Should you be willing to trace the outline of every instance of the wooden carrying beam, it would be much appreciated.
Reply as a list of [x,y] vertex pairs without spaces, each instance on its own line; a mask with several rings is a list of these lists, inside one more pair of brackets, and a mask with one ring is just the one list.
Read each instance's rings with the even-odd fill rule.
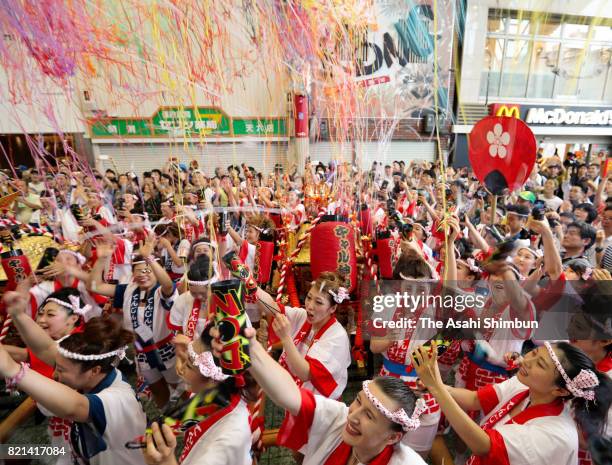
[[36,409],[36,402],[28,396],[13,412],[0,423],[0,444],[5,444],[12,436],[17,429],[32,415],[33,415]]
[[276,446],[277,437],[278,435],[279,429],[273,429],[269,430],[264,430],[262,437],[263,446],[266,448],[274,446]]

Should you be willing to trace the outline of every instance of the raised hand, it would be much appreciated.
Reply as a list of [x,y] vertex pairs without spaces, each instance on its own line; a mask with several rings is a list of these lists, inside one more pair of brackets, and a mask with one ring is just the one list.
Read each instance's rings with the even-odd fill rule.
[[29,300],[27,294],[25,296],[22,292],[10,291],[6,292],[2,299],[7,309],[7,313],[13,317],[20,314],[25,313],[28,307]]
[[595,268],[592,273],[592,278],[597,281],[608,281],[612,280],[612,276],[610,272],[606,269],[600,268]]
[[431,341],[431,347],[421,346],[416,349],[410,356],[413,365],[417,373],[418,377],[427,389],[437,388],[444,385],[439,369],[437,361],[437,345],[435,341]]
[[63,275],[67,271],[66,267],[62,264],[58,262],[54,262],[49,265],[41,270],[42,273],[45,278],[50,279],[54,278],[57,276]]
[[144,258],[150,257],[155,249],[156,241],[157,241],[156,237],[154,233],[149,233],[146,238],[144,242],[142,241],[139,242],[139,251],[140,255]]
[[283,343],[288,342],[292,343],[291,326],[290,322],[285,315],[281,314],[276,314],[272,323],[272,327],[274,331],[279,338]]
[[114,245],[109,243],[105,241],[101,241],[96,243],[96,253],[98,258],[107,258],[112,256],[114,252]]

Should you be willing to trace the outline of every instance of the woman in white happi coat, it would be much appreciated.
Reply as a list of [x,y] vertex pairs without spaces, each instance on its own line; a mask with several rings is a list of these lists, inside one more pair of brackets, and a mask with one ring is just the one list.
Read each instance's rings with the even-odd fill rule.
[[[186,431],[183,443],[184,446],[179,459],[180,465],[251,465],[252,459],[250,452],[251,442],[250,414],[246,402],[255,400],[256,384],[249,374],[242,375],[241,380],[225,375],[217,365],[210,351],[209,325],[200,337],[191,342],[185,335],[178,335],[174,343],[183,346],[183,350],[178,350],[177,371],[192,393],[218,389],[221,396],[226,399],[226,404],[222,406],[210,405],[210,411],[204,419]],[[152,426],[152,434],[148,434],[146,438],[145,461],[150,465],[176,465],[175,452],[176,440],[172,431],[166,424],[161,427],[156,422]]]
[[[583,312],[575,314],[568,329],[571,344],[579,348],[594,362],[597,369],[612,379],[612,318],[609,311],[602,310],[612,308],[611,296],[606,287],[611,283],[603,270],[596,270],[592,273],[597,282],[583,295],[584,301]],[[580,438],[579,465],[591,465],[600,463],[605,459],[596,457],[594,461],[589,449],[591,431],[583,431]],[[599,439],[601,450],[607,452],[608,458],[612,457],[612,408],[608,411],[607,422],[604,432],[604,439]]]
[[171,342],[174,335],[167,325],[168,314],[175,299],[178,295],[173,282],[167,273],[156,261],[152,255],[156,242],[154,234],[149,234],[132,261],[133,271],[133,282],[128,285],[114,285],[103,282],[102,271],[113,251],[106,245],[100,244],[98,248],[99,259],[94,266],[91,275],[90,288],[96,292],[114,299],[113,307],[123,309],[123,320],[125,328],[134,332],[137,364],[139,372],[144,378],[151,390],[156,403],[160,408],[166,404],[170,396],[170,388],[176,386],[179,380],[175,370],[176,357],[174,347]]
[[[418,427],[420,414],[424,407],[409,388],[400,379],[385,377],[365,381],[362,389],[350,406],[314,393],[297,385],[289,373],[278,364],[255,339],[255,331],[248,327],[244,333],[250,340],[251,365],[249,372],[275,404],[287,410],[290,420],[279,433],[279,443],[304,453],[303,465],[357,465],[361,464],[382,465],[425,465],[423,459],[413,450],[401,442],[402,435]],[[218,355],[223,345],[216,339],[212,343],[214,353]],[[211,334],[218,338],[218,330],[212,329]]]
[[[588,430],[602,433],[612,393],[612,385],[607,376],[597,370],[594,364],[584,353],[567,343],[546,344],[527,354],[522,361],[517,375],[499,384],[485,386],[476,392],[444,385],[436,361],[437,348],[434,343],[431,349],[422,347],[413,353],[412,359],[419,377],[430,393],[435,397],[450,425],[474,454],[468,461],[468,465],[525,465],[540,464],[575,465],[578,461],[579,442],[576,421],[582,430],[589,423]],[[465,410],[482,410],[485,416],[480,426],[468,416]]]
[[257,292],[258,302],[262,311],[274,312],[274,318],[270,335],[271,344],[277,337],[282,343],[284,351],[278,362],[289,371],[298,385],[329,398],[339,399],[346,386],[348,375],[347,370],[351,360],[349,339],[345,329],[336,319],[334,315],[338,305],[349,295],[340,276],[334,272],[323,272],[313,283],[306,297],[305,308],[291,307],[276,303],[272,297],[260,288]]
[[[414,308],[389,308],[385,319],[400,321],[400,318],[409,318],[412,323],[411,327],[401,330],[401,334],[380,334],[372,338],[370,348],[373,353],[382,353],[383,359],[380,375],[400,378],[412,389],[417,389],[417,377],[409,357],[410,352],[433,337],[438,330],[418,322],[421,320],[438,318],[438,310],[436,306],[423,303]],[[428,262],[417,242],[413,241],[402,241],[401,246],[402,252],[394,268],[394,276],[401,284],[402,295],[411,295],[426,300],[428,296],[440,292],[440,284],[436,272]],[[421,395],[427,407],[421,418],[421,425],[417,430],[408,432],[403,439],[404,443],[421,454],[423,457],[427,457],[434,441],[440,419],[440,410],[434,398],[426,392]],[[449,242],[453,242],[458,232],[458,224],[455,223],[455,228],[451,228]]]
[[[26,363],[17,364],[0,344],[0,376],[7,377],[7,385],[25,392],[41,406],[56,416],[72,421],[69,438],[70,448],[65,452],[71,456],[72,463],[76,465],[122,465],[143,464],[143,459],[137,451],[128,450],[124,446],[126,438],[133,437],[141,433],[146,426],[146,418],[133,389],[122,377],[122,373],[115,368],[124,356],[127,345],[133,338],[131,333],[121,328],[119,324],[111,319],[93,318],[84,325],[83,331],[70,334],[56,342],[32,320],[28,330],[34,343],[31,348],[42,361],[55,367],[54,381],[30,369]],[[9,307],[27,305],[27,301],[20,293],[10,292],[3,298]]]
[[[31,319],[24,306],[14,305],[9,308],[13,323],[26,346],[25,348],[8,345],[3,346],[6,350],[17,363],[27,362],[32,370],[52,379],[54,372],[54,366],[46,364],[38,358],[31,347],[35,347],[39,340],[37,336],[39,327],[50,337],[54,340],[58,340],[72,333],[81,331],[84,320],[91,307],[82,304],[78,290],[71,288],[63,288],[49,295],[38,310],[36,320]],[[38,406],[42,413],[48,417],[48,428],[52,446],[68,446],[71,422],[55,416],[39,405]],[[57,465],[70,463],[70,457],[67,455],[58,459]]]
[[219,276],[211,261],[207,255],[200,255],[190,267],[185,284],[187,285],[188,291],[181,294],[174,302],[168,315],[167,324],[170,329],[185,335],[190,339],[198,338],[209,320],[208,306],[209,302],[210,285],[218,281]]

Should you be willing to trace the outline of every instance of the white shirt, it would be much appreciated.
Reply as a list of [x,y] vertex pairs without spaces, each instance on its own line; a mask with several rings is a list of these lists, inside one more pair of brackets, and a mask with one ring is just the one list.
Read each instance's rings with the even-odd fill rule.
[[[187,334],[187,328],[190,316],[193,308],[194,298],[190,292],[186,292],[178,296],[178,297],[174,302],[168,316],[168,325],[170,329],[180,331],[184,334]],[[208,310],[207,304],[201,307],[194,335],[194,339],[200,336],[206,325]]]
[[539,199],[545,203],[546,207],[551,209],[555,211],[557,211],[562,204],[563,203],[563,199],[559,198],[558,196],[554,196],[551,198],[547,198],[543,195],[539,195]]
[[218,421],[204,433],[181,463],[181,465],[251,465],[253,460],[250,454],[251,444],[251,433],[249,421],[249,412],[245,402],[241,399],[237,406],[229,413]]
[[[170,336],[171,332],[167,325],[167,315],[174,301],[178,296],[176,289],[170,297],[166,297],[162,295],[161,285],[154,292],[154,307],[152,321],[152,325],[153,341],[158,342]],[[137,328],[134,327],[131,316],[131,303],[135,292],[140,292],[136,284],[131,284],[127,285],[117,285],[114,300],[114,307],[123,309],[123,323],[125,329],[136,332]],[[144,326],[144,308],[140,305],[137,310],[136,319],[139,326]]]
[[[182,265],[178,266],[174,263],[166,248],[161,253],[166,270],[168,270],[168,266],[166,264],[170,263],[169,268],[172,273],[179,274],[184,274],[186,268]],[[178,256],[186,258],[188,256],[190,248],[190,242],[186,239],[182,239],[175,250]]]
[[106,444],[106,449],[93,456],[89,461],[90,465],[121,465],[144,464],[144,458],[140,450],[130,450],[125,447],[125,443],[143,434],[146,428],[146,417],[141,405],[138,401],[132,387],[123,379],[120,371],[114,370],[100,383],[104,385],[110,382],[110,385],[97,392],[89,393],[85,396],[89,399],[90,419],[88,423],[98,434],[102,433],[102,438]]
[[[292,448],[296,447],[305,455],[303,465],[322,465],[342,442],[342,431],[346,426],[349,407],[343,403],[317,395],[313,395],[302,390],[302,406],[297,417],[290,416],[285,425],[288,429],[280,431],[279,436],[289,435]],[[400,442],[394,445],[388,465],[424,465],[427,463],[414,450]]]
[[[303,387],[318,394],[335,399],[339,398],[346,387],[348,376],[347,370],[351,362],[350,345],[346,331],[339,322],[333,319],[322,334],[315,335],[310,324],[307,324],[307,313],[305,309],[292,307],[280,307],[291,324],[292,336],[295,342],[298,337],[302,339],[296,346],[298,351],[310,365],[310,380],[303,383]],[[285,360],[286,356],[284,351],[279,361]]]
[[[571,414],[569,401],[555,408],[552,403],[545,407],[541,405],[524,410],[530,400],[528,396],[520,403],[522,412],[512,418],[507,414],[493,426],[491,431],[497,431],[503,441],[503,447],[489,431],[492,445],[488,458],[497,457],[505,451],[508,461],[511,465],[530,465],[537,464],[574,465],[578,464],[578,435],[576,426]],[[518,394],[529,389],[514,377],[502,383],[488,386],[478,390],[478,395],[483,411],[487,415],[481,424],[485,424],[489,417],[496,413]]]

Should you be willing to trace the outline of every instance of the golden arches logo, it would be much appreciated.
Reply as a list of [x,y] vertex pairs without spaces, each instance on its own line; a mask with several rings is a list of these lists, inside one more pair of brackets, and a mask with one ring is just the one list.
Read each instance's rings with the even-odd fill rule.
[[509,107],[506,105],[502,105],[497,109],[496,114],[496,116],[500,117],[501,116],[514,117],[518,119],[520,119],[520,112],[518,106],[513,106]]

